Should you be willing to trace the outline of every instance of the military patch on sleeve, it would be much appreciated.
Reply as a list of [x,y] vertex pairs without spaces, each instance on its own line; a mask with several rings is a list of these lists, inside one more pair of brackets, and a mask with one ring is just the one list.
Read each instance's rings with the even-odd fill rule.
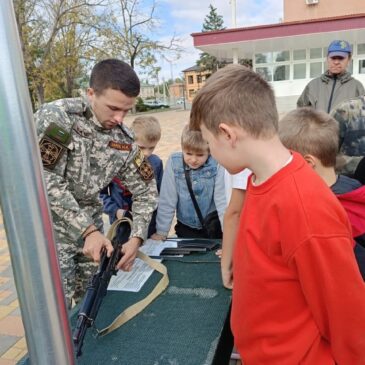
[[116,149],[122,151],[130,151],[132,147],[131,144],[125,143],[121,143],[113,141],[109,141],[108,146],[114,149]]
[[152,167],[148,161],[144,156],[142,151],[138,148],[138,150],[134,158],[134,163],[137,168],[137,170],[142,177],[144,181],[152,180],[154,177],[154,172]]
[[71,141],[71,137],[70,133],[65,130],[54,123],[51,123],[49,127],[46,129],[45,134],[40,141],[40,150],[43,166],[49,170],[53,170],[59,160],[67,149],[67,147]]
[[53,140],[46,136],[44,136],[40,141],[40,150],[42,162],[44,167],[52,171],[59,160],[66,149],[66,148],[62,146]]

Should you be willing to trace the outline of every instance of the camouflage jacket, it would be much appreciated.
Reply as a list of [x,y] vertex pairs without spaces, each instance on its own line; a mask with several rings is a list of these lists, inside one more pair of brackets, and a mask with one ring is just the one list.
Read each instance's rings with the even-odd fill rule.
[[[100,190],[109,184],[113,177],[118,176],[133,194],[133,227],[131,236],[138,237],[145,239],[148,226],[151,216],[157,205],[157,191],[155,179],[145,174],[141,167],[146,167],[144,158],[142,153],[134,141],[132,132],[122,125],[110,130],[103,129],[101,125],[96,119],[87,103],[81,98],[59,100],[43,105],[35,114],[36,127],[41,146],[42,161],[45,166],[44,173],[55,228],[55,232],[65,235],[74,242],[80,237],[87,227],[99,221],[102,213],[102,205],[98,197]],[[47,129],[53,123],[71,134],[71,139],[65,151],[51,169],[46,167],[48,157],[52,158],[53,147],[57,147],[57,143],[44,151],[44,139]]]
[[359,97],[342,103],[333,110],[331,114],[339,123],[340,131],[340,153],[337,164],[338,170],[343,173],[352,175],[354,173],[359,162],[365,155],[365,96]]
[[[330,111],[342,102],[359,96],[364,94],[365,92],[363,85],[357,80],[353,78],[349,72],[346,72],[338,76],[335,83],[334,77],[327,71],[319,77],[312,80],[308,83],[297,102],[297,107],[304,107],[308,106],[318,110],[328,112],[328,107]],[[331,99],[332,90],[334,91]]]

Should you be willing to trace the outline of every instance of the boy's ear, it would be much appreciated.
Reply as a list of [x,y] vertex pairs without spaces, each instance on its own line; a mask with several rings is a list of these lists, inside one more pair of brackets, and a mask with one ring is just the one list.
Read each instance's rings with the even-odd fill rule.
[[93,96],[95,92],[94,93],[94,89],[89,87],[86,92],[88,96]]
[[317,167],[316,166],[316,159],[313,155],[309,154],[304,155],[303,157],[308,164],[313,168]]
[[219,126],[219,130],[220,132],[226,140],[232,142],[233,144],[235,143],[237,139],[237,135],[235,130],[229,125],[225,123],[220,123]]

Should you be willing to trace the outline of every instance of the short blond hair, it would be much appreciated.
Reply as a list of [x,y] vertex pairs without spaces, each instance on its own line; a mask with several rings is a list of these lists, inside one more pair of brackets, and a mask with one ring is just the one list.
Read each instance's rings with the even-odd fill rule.
[[283,144],[290,149],[298,152],[304,156],[309,154],[319,159],[323,166],[328,167],[335,167],[336,163],[336,158],[339,147],[339,128],[338,124],[331,116],[324,112],[318,111],[311,108],[306,107],[294,110],[285,115],[279,122],[279,136]]
[[191,130],[187,124],[183,129],[181,139],[181,144],[182,150],[186,150],[194,152],[204,152],[208,150],[209,152],[209,147],[207,143],[203,138],[201,132],[197,130]]
[[272,89],[268,83],[260,76],[245,66],[234,64],[230,64],[214,73],[196,95],[193,101],[190,117],[190,128],[199,130],[202,123],[213,135],[219,134],[219,124],[224,122],[240,126],[248,133],[254,137],[269,138],[276,134],[278,129],[278,116],[274,94]]
[[150,143],[158,142],[161,137],[161,129],[159,121],[155,117],[151,116],[141,116],[134,119],[130,128],[134,131],[136,140],[142,139]]

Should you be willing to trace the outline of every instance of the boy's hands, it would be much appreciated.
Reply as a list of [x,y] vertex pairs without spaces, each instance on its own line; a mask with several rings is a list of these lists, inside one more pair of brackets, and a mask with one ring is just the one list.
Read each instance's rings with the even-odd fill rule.
[[221,271],[223,286],[229,289],[232,289],[233,287],[233,274],[232,269],[226,269],[222,267],[221,266]]
[[166,240],[167,237],[166,236],[155,233],[150,237],[152,240]]
[[124,216],[126,211],[122,209],[118,209],[116,213],[116,218],[118,219],[122,219]]

